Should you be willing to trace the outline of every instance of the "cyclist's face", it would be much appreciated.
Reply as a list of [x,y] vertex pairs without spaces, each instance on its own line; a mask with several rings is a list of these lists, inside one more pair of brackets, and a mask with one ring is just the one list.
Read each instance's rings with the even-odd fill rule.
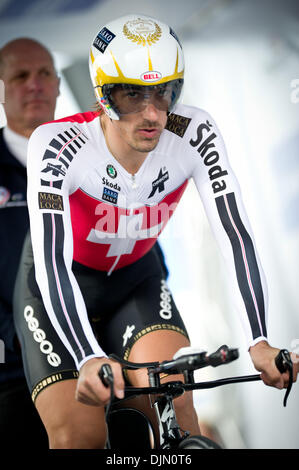
[[117,90],[113,97],[117,108],[128,113],[122,114],[119,121],[113,121],[114,126],[118,131],[120,136],[126,143],[131,148],[140,152],[149,152],[153,150],[158,143],[161,134],[166,125],[167,117],[168,102],[165,96],[161,96],[159,91],[148,92],[146,95],[133,91]]

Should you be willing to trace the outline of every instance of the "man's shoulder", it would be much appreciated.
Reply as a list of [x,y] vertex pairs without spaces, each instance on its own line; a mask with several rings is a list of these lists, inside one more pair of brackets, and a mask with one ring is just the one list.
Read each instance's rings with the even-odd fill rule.
[[205,110],[201,108],[194,106],[181,103],[177,104],[173,112],[168,116],[171,116],[171,114],[177,115],[191,119],[206,118],[204,117],[209,116],[209,113]]
[[36,128],[29,139],[29,143],[32,144],[48,143],[50,138],[54,146],[56,145],[56,140],[62,144],[69,142],[79,136],[82,135],[81,139],[84,139],[83,134],[86,134],[86,126],[96,119],[99,115],[99,113],[90,111],[91,112],[84,112],[75,114],[44,123]]
[[75,123],[80,124],[87,123],[92,121],[98,117],[100,113],[98,112],[90,111],[86,111],[88,112],[77,113],[70,116],[65,117],[58,119],[43,124],[42,126],[45,126],[49,124],[60,123]]

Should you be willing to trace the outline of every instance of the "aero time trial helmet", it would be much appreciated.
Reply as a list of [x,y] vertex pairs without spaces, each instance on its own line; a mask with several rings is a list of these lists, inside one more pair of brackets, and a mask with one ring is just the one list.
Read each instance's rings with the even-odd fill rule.
[[110,118],[118,120],[121,115],[142,111],[150,98],[157,108],[170,112],[181,95],[184,75],[184,59],[181,45],[173,29],[165,24],[153,18],[142,15],[127,15],[109,23],[102,28],[95,38],[91,47],[89,61],[90,73],[97,100],[101,107]]

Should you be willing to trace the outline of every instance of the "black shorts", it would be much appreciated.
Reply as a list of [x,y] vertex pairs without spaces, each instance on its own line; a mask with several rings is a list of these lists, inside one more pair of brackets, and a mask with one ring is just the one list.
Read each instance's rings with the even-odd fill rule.
[[[165,280],[165,268],[156,244],[143,258],[130,265],[115,271],[108,277],[106,272],[94,270],[74,262],[72,268],[81,290],[94,333],[100,345],[107,355],[114,353],[128,360],[132,347],[139,338],[152,331],[164,329],[176,331],[189,338],[187,332]],[[35,280],[35,276],[31,241],[29,235],[25,241],[15,288],[14,303],[14,316],[17,333],[21,346],[26,379],[34,401],[41,390],[56,382],[79,377],[72,357],[58,336],[45,310],[39,289]]]

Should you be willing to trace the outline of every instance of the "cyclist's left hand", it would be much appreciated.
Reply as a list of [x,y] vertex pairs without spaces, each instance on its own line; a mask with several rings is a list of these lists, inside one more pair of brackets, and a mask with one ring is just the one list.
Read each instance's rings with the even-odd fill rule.
[[[272,347],[266,341],[262,341],[251,347],[249,351],[252,360],[255,367],[261,374],[261,378],[266,385],[272,386],[281,389],[288,387],[289,376],[288,372],[283,373],[281,374],[277,368],[275,363],[275,359],[278,354],[280,349]],[[293,378],[293,382],[295,382],[297,378],[298,368],[298,358],[295,354],[291,354],[292,360],[294,364]]]

